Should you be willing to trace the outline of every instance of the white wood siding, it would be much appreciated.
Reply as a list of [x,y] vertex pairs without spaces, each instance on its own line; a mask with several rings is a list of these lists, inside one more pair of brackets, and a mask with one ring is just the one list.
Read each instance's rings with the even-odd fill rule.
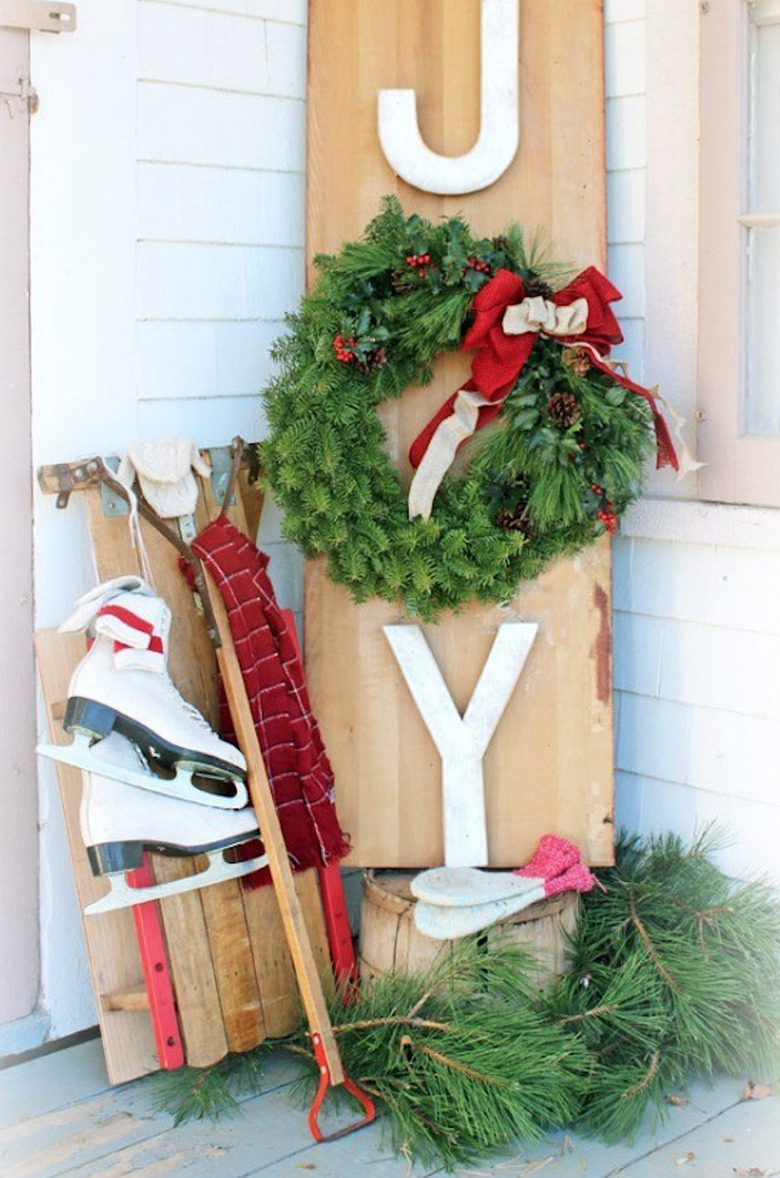
[[[780,802],[776,766],[780,729],[780,619],[775,602],[780,566],[776,541],[758,551],[757,528],[768,537],[767,515],[746,509],[700,509],[691,504],[667,503],[656,512],[642,506],[626,520],[625,537],[616,541],[614,567],[617,821],[634,830],[677,830],[688,836],[713,820],[728,828],[734,842],[721,854],[725,868],[735,872],[766,871],[780,881],[776,849],[780,832]],[[695,413],[697,286],[697,99],[698,5],[680,5],[677,0],[615,0],[606,6],[609,237],[611,276],[617,285],[634,293],[619,308],[632,312],[626,334],[633,368],[650,383],[660,381],[662,390],[690,420]],[[649,475],[650,494],[668,497],[695,495],[695,481],[678,484],[665,472]]]
[[[190,435],[200,444],[226,444],[236,432],[257,439],[263,426],[258,391],[271,374],[269,347],[303,292],[306,0],[214,0],[164,4],[153,0],[81,0],[79,32],[72,38],[33,37],[33,72],[42,105],[32,125],[34,460],[38,464],[121,450],[133,436]],[[94,1014],[52,767],[40,763],[42,996],[55,1038],[93,1023]],[[36,625],[56,625],[94,576],[77,500],[68,512],[57,512],[51,499],[36,498]],[[279,543],[278,516],[271,505],[262,534],[283,603],[300,610],[300,557]]]

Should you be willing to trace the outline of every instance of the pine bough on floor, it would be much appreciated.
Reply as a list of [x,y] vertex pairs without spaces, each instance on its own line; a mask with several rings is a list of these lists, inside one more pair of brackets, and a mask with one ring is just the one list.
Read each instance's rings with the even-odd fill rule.
[[[780,1057],[780,904],[771,886],[762,881],[733,883],[711,861],[717,842],[710,832],[686,848],[676,836],[621,840],[615,867],[598,873],[606,891],[587,896],[570,947],[571,972],[542,996],[529,983],[529,954],[513,945],[486,948],[480,938],[468,938],[432,973],[410,978],[384,977],[365,989],[356,1005],[334,1000],[331,1013],[347,1073],[382,1102],[394,1149],[408,1157],[455,1167],[512,1141],[537,1139],[549,1131],[572,1125],[612,1142],[633,1136],[650,1108],[662,1116],[669,1097],[694,1076],[708,1078],[718,1073],[772,1077]],[[185,1069],[160,1076],[160,1106],[179,1122],[193,1117],[216,1116],[235,1108],[239,1091],[258,1091],[264,1053],[282,1046],[316,1067],[304,1027],[295,1035],[203,1070]]]

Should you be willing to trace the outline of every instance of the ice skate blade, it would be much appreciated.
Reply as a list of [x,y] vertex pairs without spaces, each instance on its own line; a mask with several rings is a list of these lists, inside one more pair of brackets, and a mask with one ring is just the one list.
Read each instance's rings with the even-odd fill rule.
[[105,896],[85,907],[84,915],[97,915],[149,902],[163,900],[171,896],[197,890],[243,877],[268,866],[268,857],[264,854],[251,860],[234,863],[227,862],[221,852],[210,852],[209,865],[204,871],[192,876],[161,882],[141,888],[131,887],[122,873],[103,876],[110,881],[111,889]]
[[147,761],[162,769],[172,771],[180,766],[188,769],[192,772],[219,779],[246,779],[246,770],[228,760],[172,743],[157,732],[110,706],[76,695],[68,698],[63,725],[66,732],[85,735],[95,741],[108,736],[112,731],[121,734],[142,750]]
[[192,803],[196,803],[220,809],[239,810],[246,807],[249,800],[246,785],[243,781],[233,778],[219,778],[234,787],[235,793],[229,796],[210,792],[199,788],[192,782],[192,771],[178,766],[174,777],[167,779],[148,772],[138,771],[97,758],[92,750],[92,742],[86,733],[76,731],[72,743],[67,745],[38,745],[36,751],[39,755],[99,776],[107,777],[155,793]]

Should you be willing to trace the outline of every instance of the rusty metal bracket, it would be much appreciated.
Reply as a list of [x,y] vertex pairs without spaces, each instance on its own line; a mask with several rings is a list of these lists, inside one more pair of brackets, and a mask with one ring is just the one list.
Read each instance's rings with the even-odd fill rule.
[[0,0],[0,27],[5,27],[58,33],[75,31],[77,24],[77,9],[75,3],[66,3],[54,0]]
[[67,507],[72,492],[91,486],[99,486],[102,463],[99,457],[78,462],[41,466],[38,471],[39,486],[44,493],[57,495],[56,505],[59,510]]
[[[68,464],[58,464],[39,467],[38,481],[43,493],[57,494],[57,508],[67,508],[72,492],[91,486],[105,488],[114,499],[130,503],[130,492],[117,478],[106,461],[99,457]],[[219,644],[219,635],[207,592],[203,569],[199,558],[195,556],[186,540],[153,510],[139,491],[136,496],[138,514],[170,543],[191,567],[196,588],[202,600],[204,616],[209,635],[217,647]],[[113,510],[111,514],[118,515],[119,511]]]

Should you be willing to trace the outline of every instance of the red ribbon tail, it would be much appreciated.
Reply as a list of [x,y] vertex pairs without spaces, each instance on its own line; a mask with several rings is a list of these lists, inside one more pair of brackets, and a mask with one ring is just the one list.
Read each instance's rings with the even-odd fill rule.
[[667,423],[655,404],[651,402],[653,411],[657,453],[656,465],[658,469],[668,466],[679,472],[679,461]]
[[424,456],[433,435],[441,422],[451,415],[457,392],[446,400],[434,416],[415,439],[409,451],[409,459],[413,468],[417,469]]
[[668,466],[672,467],[675,471],[679,471],[679,461],[667,423],[660,410],[657,399],[653,392],[612,368],[591,346],[589,350],[591,359],[595,366],[623,388],[644,398],[650,407],[652,413],[656,443],[656,465],[658,469]]

